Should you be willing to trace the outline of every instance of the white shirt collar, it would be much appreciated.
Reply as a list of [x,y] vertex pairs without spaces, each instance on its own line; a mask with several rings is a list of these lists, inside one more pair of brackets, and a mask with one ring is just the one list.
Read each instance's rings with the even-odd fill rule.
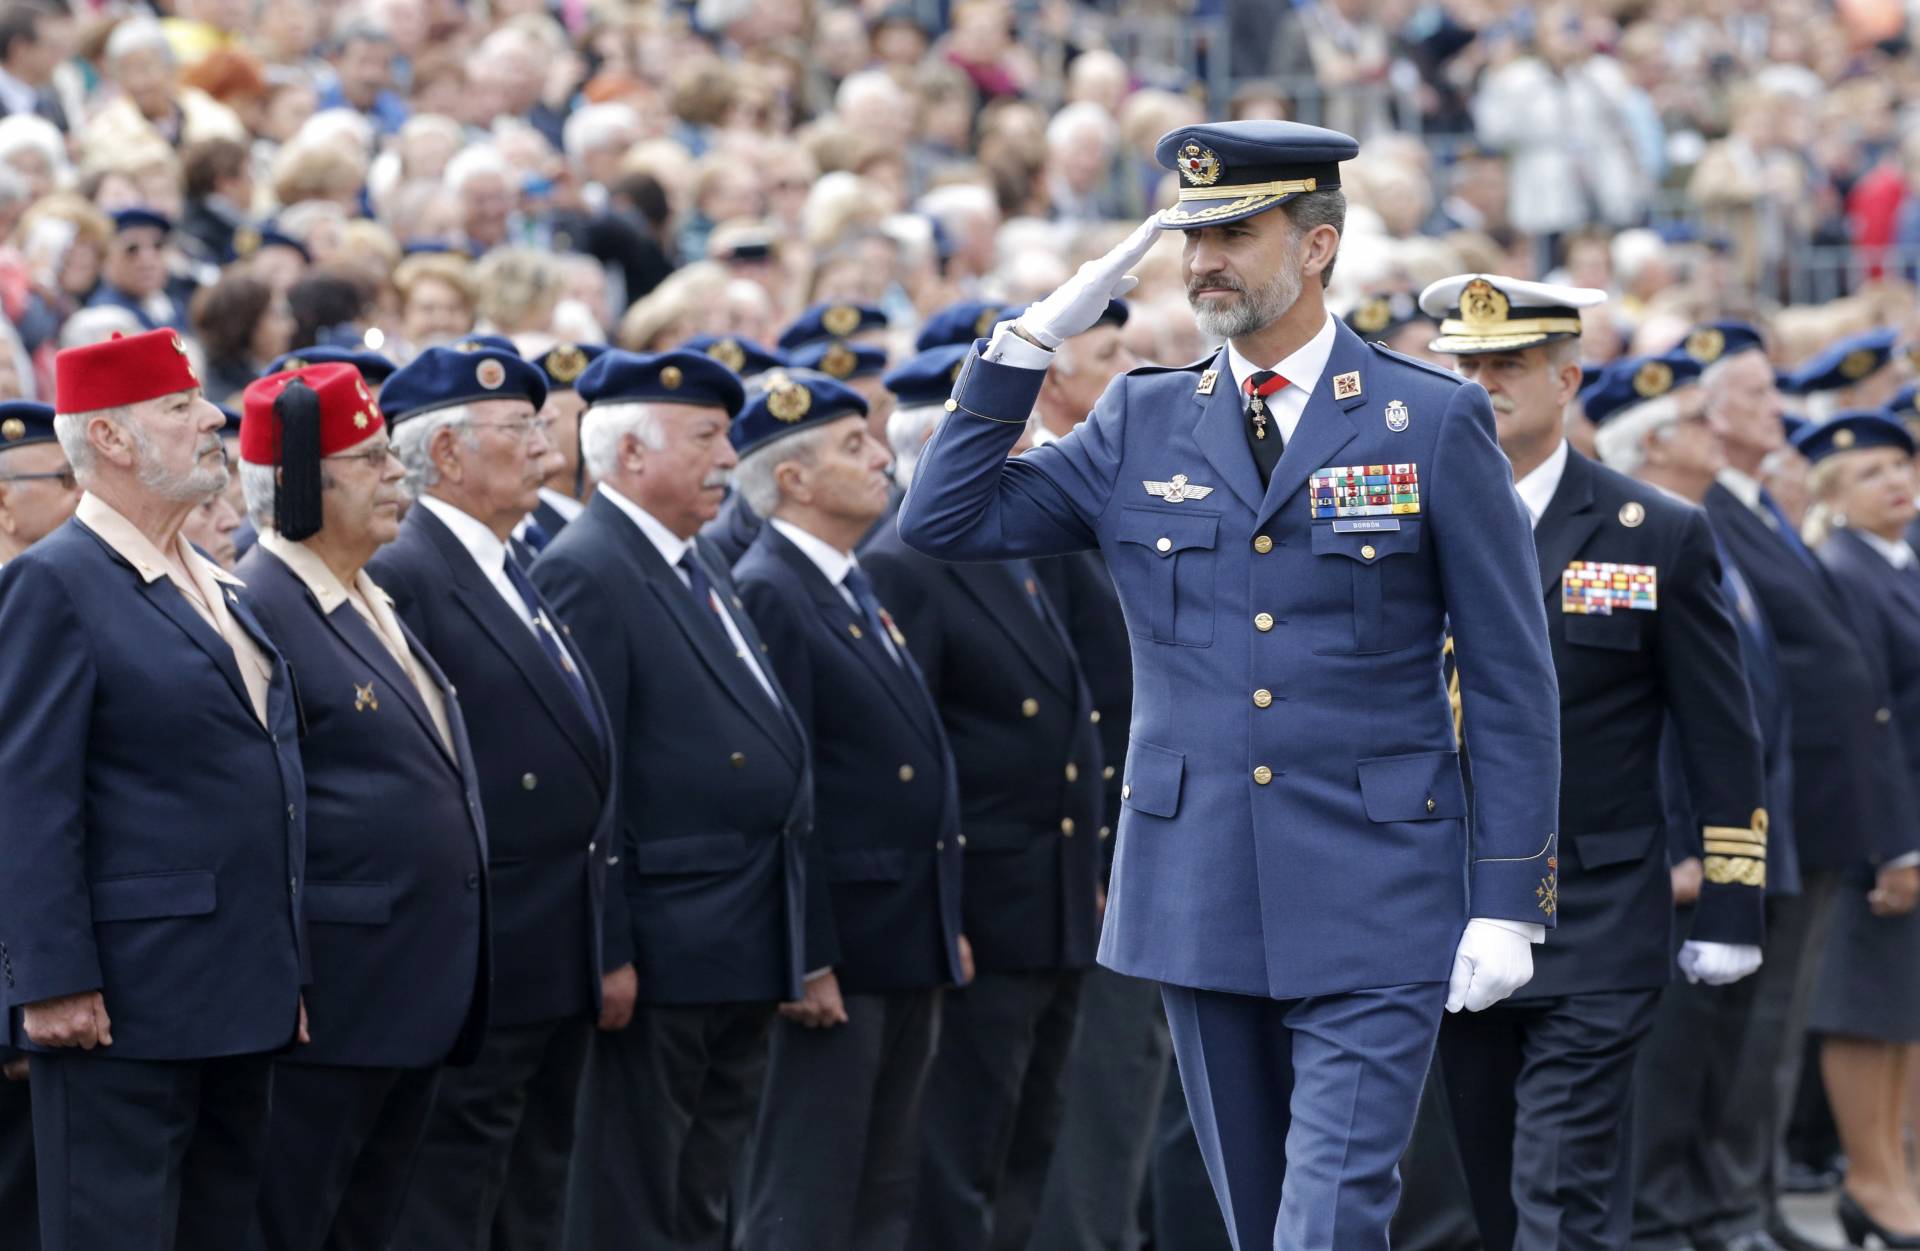
[[429,494],[422,494],[416,502],[445,524],[482,570],[490,573],[503,569],[507,558],[507,546],[484,523],[456,506]]
[[1548,458],[1515,483],[1515,489],[1529,513],[1535,527],[1550,503],[1563,476],[1569,457],[1569,445],[1563,438]]
[[692,545],[692,540],[680,538],[643,508],[630,500],[603,481],[597,489],[635,524],[656,548],[669,567],[677,567],[681,557]]
[[553,489],[543,486],[539,490],[539,497],[559,514],[565,522],[576,520],[585,507],[580,501]]
[[784,519],[774,518],[769,523],[811,560],[832,585],[839,587],[856,563],[852,556],[839,550],[813,534]]
[[[1329,313],[1323,327],[1306,343],[1271,368],[1286,379],[1291,388],[1296,388],[1301,395],[1311,395],[1325,370],[1336,337],[1336,319]],[[1227,345],[1229,364],[1237,390],[1243,389],[1247,378],[1265,367],[1248,360],[1230,340]]]
[[1732,467],[1728,467],[1721,470],[1717,476],[1718,483],[1724,487],[1750,509],[1759,510],[1762,484],[1754,477]]
[[1911,546],[1905,540],[1888,540],[1878,535],[1862,530],[1851,530],[1856,535],[1881,556],[1896,570],[1907,568],[1915,564],[1918,557]]

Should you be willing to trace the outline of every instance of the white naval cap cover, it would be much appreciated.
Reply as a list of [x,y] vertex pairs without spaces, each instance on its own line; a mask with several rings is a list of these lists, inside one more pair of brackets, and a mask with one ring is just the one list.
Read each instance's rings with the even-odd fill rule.
[[1606,302],[1607,293],[1598,289],[1566,286],[1477,273],[1451,276],[1429,285],[1418,298],[1421,310],[1441,321],[1440,335],[1430,345],[1431,350],[1454,354],[1466,354],[1511,351],[1580,335],[1579,310]]

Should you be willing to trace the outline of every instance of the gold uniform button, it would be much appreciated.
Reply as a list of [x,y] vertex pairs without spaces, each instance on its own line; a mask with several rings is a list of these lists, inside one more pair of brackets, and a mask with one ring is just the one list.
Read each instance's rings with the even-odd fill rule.
[[1260,765],[1253,770],[1253,780],[1258,784],[1264,786],[1270,783],[1273,777],[1273,772],[1268,766]]
[[1022,700],[1021,711],[1023,716],[1030,718],[1037,716],[1039,709],[1039,704],[1037,700],[1032,698]]
[[1425,802],[1427,812],[1431,814],[1435,812],[1437,808],[1437,802],[1433,797],[1429,796]]
[[1254,618],[1254,624],[1256,629],[1261,632],[1268,632],[1273,628],[1274,619],[1270,613],[1260,612]]
[[1090,711],[1090,722],[1097,725],[1101,720],[1101,712],[1097,709]]
[[1108,826],[1101,826],[1099,832],[1099,838],[1103,840],[1107,840],[1111,838],[1112,834],[1112,829]]
[[1065,778],[1070,783],[1077,782],[1079,775],[1079,771],[1076,763],[1068,763],[1065,767]]
[[1877,710],[1875,714],[1876,721],[1881,724],[1886,724],[1890,722],[1892,717],[1891,710],[1883,707]]
[[958,407],[957,402],[949,398],[944,404],[944,410],[950,413],[956,411]]
[[1172,542],[1170,538],[1164,536],[1157,539],[1155,546],[1157,551],[1164,553],[1169,552],[1172,548]]
[[1131,789],[1130,784],[1123,784],[1121,795],[1123,800],[1130,799],[1131,793]]
[[730,754],[729,758],[729,762],[733,768],[737,769],[744,768],[746,761],[745,753],[735,752]]
[[1104,780],[1111,780],[1115,774],[1115,770],[1114,766],[1108,765],[1103,767],[1102,776]]
[[1363,559],[1368,560],[1372,560],[1376,554],[1376,550],[1371,544],[1362,545],[1361,552]]
[[956,840],[959,847],[964,849],[967,845],[967,837],[963,834],[958,835]]
[[913,767],[909,764],[902,764],[898,770],[898,777],[901,782],[906,783],[910,782],[914,779],[915,773]]
[[1060,824],[1061,833],[1065,836],[1070,837],[1074,834],[1075,828],[1075,824],[1071,818],[1063,818]]
[[521,782],[523,789],[530,791],[536,789],[538,782],[537,776],[533,772],[528,772],[523,775]]
[[1257,689],[1253,694],[1252,699],[1256,707],[1264,709],[1271,705],[1273,698],[1271,692],[1265,689]]
[[1274,545],[1271,537],[1264,534],[1256,536],[1251,543],[1257,554],[1266,554],[1270,553]]

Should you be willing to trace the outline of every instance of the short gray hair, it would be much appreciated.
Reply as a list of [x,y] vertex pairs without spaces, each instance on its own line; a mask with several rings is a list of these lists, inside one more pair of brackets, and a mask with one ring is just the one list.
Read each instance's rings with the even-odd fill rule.
[[407,471],[404,485],[410,497],[416,498],[439,482],[439,472],[432,459],[430,448],[434,438],[441,429],[451,428],[457,431],[470,447],[478,443],[469,425],[471,411],[468,405],[454,405],[407,420],[393,422],[391,429],[392,449]]
[[277,493],[277,467],[269,465],[262,465],[241,461],[239,465],[239,476],[246,504],[248,518],[258,531],[263,533],[273,528]]
[[903,488],[909,485],[923,447],[946,412],[944,403],[897,408],[886,420],[886,438],[894,457],[896,482]]
[[1676,397],[1670,393],[1641,403],[1613,416],[1595,431],[1596,450],[1606,467],[1631,476],[1640,469],[1645,459],[1646,437],[1651,433],[1667,429],[1679,420],[1680,412]]
[[755,449],[740,459],[733,475],[734,485],[750,508],[762,518],[771,517],[779,507],[782,497],[777,477],[778,466],[790,462],[812,463],[830,431],[830,423],[821,423],[813,428],[782,437],[771,444]]
[[[1293,230],[1296,241],[1321,225],[1332,226],[1338,234],[1344,236],[1347,206],[1346,197],[1340,187],[1336,186],[1303,193],[1286,202],[1282,208]],[[1337,243],[1336,256],[1327,265],[1320,275],[1323,288],[1330,284],[1337,258]]]
[[665,430],[652,406],[644,402],[625,401],[593,405],[586,410],[579,423],[582,456],[589,474],[597,479],[607,478],[616,470],[623,439],[630,435],[650,450],[662,450],[666,443]]
[[56,413],[54,420],[55,435],[77,478],[84,480],[90,476],[95,464],[94,452],[87,438],[86,429],[93,418],[102,417],[118,425],[124,425],[132,415],[128,406],[115,406],[107,408],[76,413]]

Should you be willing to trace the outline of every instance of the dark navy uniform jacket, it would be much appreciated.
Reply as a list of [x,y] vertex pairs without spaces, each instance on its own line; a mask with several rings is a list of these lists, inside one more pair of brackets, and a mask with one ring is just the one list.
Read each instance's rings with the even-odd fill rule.
[[1568,450],[1564,475],[1533,532],[1561,706],[1561,851],[1556,928],[1534,955],[1534,977],[1516,996],[1534,997],[1659,986],[1670,977],[1674,910],[1660,773],[1660,744],[1670,717],[1683,764],[1695,822],[1705,827],[1708,873],[1689,936],[1701,940],[1759,945],[1764,928],[1765,801],[1761,751],[1734,623],[1723,598],[1713,534],[1704,512]]
[[961,931],[962,844],[955,765],[940,718],[902,636],[897,663],[882,640],[811,559],[772,525],[766,525],[733,572],[742,598],[768,649],[767,655],[812,745],[815,813],[809,872],[825,881],[831,905],[809,918],[808,969],[834,966],[842,991],[861,993],[926,988],[960,981],[956,937]]
[[231,648],[162,573],[146,577],[79,521],[73,519],[0,570],[0,633],[8,654],[0,669],[0,776],[7,779],[0,821],[0,1003],[6,1010],[1,1040],[32,1050],[18,1021],[24,1003],[102,989],[115,1040],[107,1055],[134,1059],[191,1059],[268,1051],[292,1043],[305,961],[303,905],[306,808],[295,702],[285,662],[251,611],[230,596],[228,609],[273,664],[265,727],[256,719]]
[[[608,958],[635,961],[642,1003],[791,1002],[802,995],[808,884],[804,861],[813,818],[809,747],[785,698],[772,701],[732,649],[712,613],[700,606],[651,541],[602,491],[546,550],[534,567],[533,579],[569,626],[604,698],[616,743],[624,890],[608,890]],[[728,598],[735,622],[752,649],[763,647],[722,563],[698,543],[694,549],[715,592]]]
[[906,548],[897,533],[882,532],[860,555],[882,602],[893,611],[938,706],[957,764],[965,854],[964,928],[981,971],[1073,969],[1092,964],[1096,950],[1102,760],[1091,694],[1064,633],[1052,629],[1035,613],[1032,594],[1002,565],[947,565]]
[[[1260,484],[1226,350],[1183,369],[1138,369],[1111,384],[1088,420],[1063,438],[1008,461],[1043,374],[969,356],[944,419],[923,454],[898,520],[904,540],[947,561],[1036,556],[1099,547],[1113,575],[1134,643],[1133,725],[1100,960],[1117,971],[1174,984],[1284,999],[1446,979],[1468,916],[1553,923],[1540,904],[1553,879],[1558,809],[1558,707],[1531,533],[1481,387],[1364,342],[1339,325],[1327,364],[1265,489]],[[1443,623],[1452,621],[1478,805],[1469,849],[1466,801],[1441,663]],[[1336,505],[1345,487],[1313,488],[1313,478],[1377,484],[1417,501]]]
[[623,929],[614,951],[602,952],[603,900],[610,866],[618,861],[610,732],[584,657],[571,639],[562,636],[599,709],[599,723],[590,720],[531,630],[512,610],[450,529],[424,505],[409,510],[398,537],[371,560],[368,571],[392,598],[397,612],[463,696],[488,837],[494,962],[492,1022],[512,1026],[599,1012],[602,972],[625,963],[630,945]]
[[312,1042],[291,1056],[304,1063],[418,1068],[474,1057],[486,1030],[489,977],[485,837],[473,764],[454,691],[415,637],[406,639],[416,659],[443,695],[454,751],[445,746],[413,682],[353,606],[343,600],[326,614],[306,583],[273,552],[258,544],[235,571],[247,582],[240,596],[280,645],[300,697],[309,832],[305,886],[313,981],[305,993]]
[[763,521],[745,501],[740,492],[734,491],[723,504],[717,516],[702,529],[701,538],[712,546],[729,569],[739,562],[764,526]]
[[1122,809],[1120,765],[1126,759],[1132,703],[1132,657],[1126,621],[1110,574],[1097,553],[1085,552],[1037,561],[1034,566],[1072,641],[1093,700],[1102,752],[1103,814],[1099,832],[1108,865],[1113,853],[1113,828]]

